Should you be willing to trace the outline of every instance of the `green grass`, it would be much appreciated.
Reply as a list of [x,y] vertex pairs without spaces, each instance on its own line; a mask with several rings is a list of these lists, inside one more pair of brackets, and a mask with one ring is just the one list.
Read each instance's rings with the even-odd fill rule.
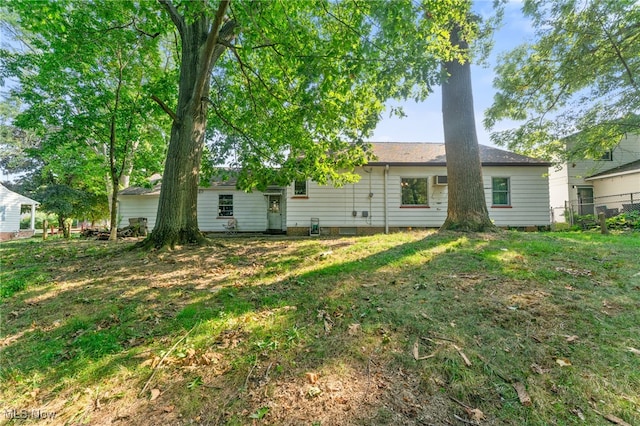
[[[609,424],[604,416],[613,415],[631,424],[640,424],[640,356],[629,348],[640,349],[640,234],[631,232],[603,235],[589,232],[472,234],[421,232],[339,239],[220,239],[215,247],[183,247],[169,252],[130,252],[128,243],[113,244],[90,241],[16,241],[0,245],[2,298],[1,398],[10,410],[46,406],[57,411],[60,423],[112,421],[119,414],[129,423],[146,424],[189,422],[196,424],[386,424],[455,423],[469,415],[461,404],[482,410],[489,424],[546,425]],[[523,383],[534,404],[523,406],[512,384]],[[157,402],[149,401],[150,389],[162,391]],[[412,350],[417,341],[420,356],[432,357],[415,361]],[[306,377],[311,372],[319,377],[316,384]],[[569,360],[571,366],[560,366],[557,360]],[[145,393],[139,393],[153,374]]]

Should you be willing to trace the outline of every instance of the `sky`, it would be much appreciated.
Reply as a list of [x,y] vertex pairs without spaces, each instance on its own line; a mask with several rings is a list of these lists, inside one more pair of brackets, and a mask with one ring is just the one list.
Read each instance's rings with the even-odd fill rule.
[[[495,93],[492,83],[495,75],[493,69],[497,63],[498,56],[533,38],[533,29],[528,19],[524,17],[521,11],[522,3],[518,1],[511,1],[506,4],[502,26],[494,35],[494,46],[487,63],[489,67],[484,67],[472,65],[471,71],[477,134],[479,143],[483,145],[496,146],[490,140],[490,134],[483,126],[484,111],[490,107]],[[439,87],[425,102],[417,103],[413,101],[399,102],[388,102],[387,105],[402,105],[407,118],[389,117],[388,112],[383,114],[383,118],[376,128],[370,141],[375,142],[444,142],[441,108],[441,91]],[[492,12],[492,0],[474,0],[474,9],[484,16],[489,16]],[[494,130],[502,130],[515,127],[517,123],[504,121],[497,124]]]

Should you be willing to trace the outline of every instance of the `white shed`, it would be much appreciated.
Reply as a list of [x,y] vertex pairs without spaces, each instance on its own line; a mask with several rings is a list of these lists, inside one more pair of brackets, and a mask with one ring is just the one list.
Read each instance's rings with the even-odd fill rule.
[[[0,184],[0,240],[8,240],[20,236],[32,236],[35,230],[35,213],[36,207],[39,203],[36,201],[12,191]],[[24,204],[31,206],[31,218],[29,230],[21,233],[20,228],[21,208]]]

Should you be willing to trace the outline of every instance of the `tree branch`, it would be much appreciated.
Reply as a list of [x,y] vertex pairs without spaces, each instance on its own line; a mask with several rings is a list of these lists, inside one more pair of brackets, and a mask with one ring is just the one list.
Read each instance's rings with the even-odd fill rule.
[[176,124],[180,124],[180,121],[175,113],[160,99],[155,95],[152,94],[151,97],[155,102],[159,104],[159,105],[173,120]]
[[184,34],[185,26],[185,22],[183,17],[179,13],[173,3],[169,0],[157,0],[165,9],[168,12],[171,19],[181,35]]
[[267,154],[252,140],[250,136],[246,134],[243,130],[236,126],[221,113],[214,102],[210,98],[203,97],[202,100],[208,102],[212,107],[214,112],[220,119],[224,123],[240,135],[259,155],[268,160],[274,162],[273,158]]
[[[218,7],[211,29],[210,29],[202,52],[202,56],[204,59],[201,63],[201,69],[199,69],[196,75],[200,77],[193,91],[194,97],[200,98],[202,96],[205,85],[209,78],[210,70],[215,62],[213,57],[215,52],[216,45],[218,44],[219,35],[222,27],[223,20],[231,0],[221,0]],[[222,54],[220,50],[218,56]]]

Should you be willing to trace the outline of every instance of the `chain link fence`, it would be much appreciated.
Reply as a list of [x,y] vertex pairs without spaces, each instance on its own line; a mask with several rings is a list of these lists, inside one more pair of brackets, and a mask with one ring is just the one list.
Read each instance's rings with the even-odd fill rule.
[[573,226],[577,217],[590,215],[597,216],[602,212],[608,218],[616,216],[623,213],[640,212],[640,192],[635,192],[598,197],[593,197],[585,198],[571,202],[566,202],[564,207],[551,207],[551,223],[558,223],[565,222]]

